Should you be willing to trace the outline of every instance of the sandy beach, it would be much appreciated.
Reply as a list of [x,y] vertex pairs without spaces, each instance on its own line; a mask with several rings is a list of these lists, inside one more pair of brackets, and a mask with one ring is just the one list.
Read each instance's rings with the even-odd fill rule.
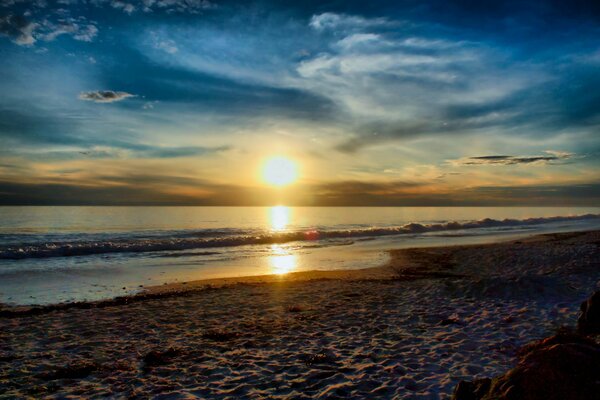
[[481,245],[392,250],[389,264],[376,268],[347,271],[322,271],[192,282],[148,288],[141,295],[100,302],[38,307],[1,307],[0,312],[0,399],[23,398],[258,398],[353,398],[448,399],[459,380],[495,376],[514,366],[516,350],[530,341],[547,336],[563,325],[574,325],[580,302],[600,286],[600,231],[540,235],[516,241]]

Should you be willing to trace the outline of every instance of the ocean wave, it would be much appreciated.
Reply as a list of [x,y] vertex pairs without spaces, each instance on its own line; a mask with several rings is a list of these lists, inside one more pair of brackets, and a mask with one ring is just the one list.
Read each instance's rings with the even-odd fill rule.
[[313,230],[286,232],[251,232],[247,234],[231,234],[231,230],[212,231],[213,234],[217,232],[221,234],[226,232],[230,235],[211,237],[206,231],[188,232],[181,234],[170,234],[164,237],[156,236],[145,238],[136,237],[116,240],[84,240],[34,243],[19,245],[0,246],[0,259],[17,259],[80,256],[101,254],[158,252],[165,251],[177,251],[206,248],[232,247],[248,245],[259,245],[278,244],[301,241],[315,241],[331,239],[361,238],[361,240],[384,236],[450,231],[524,226],[551,223],[600,219],[600,214],[588,214],[576,216],[565,216],[530,218],[520,220],[514,219],[497,220],[488,218],[469,222],[451,222],[427,224],[411,223],[399,226],[333,230]]

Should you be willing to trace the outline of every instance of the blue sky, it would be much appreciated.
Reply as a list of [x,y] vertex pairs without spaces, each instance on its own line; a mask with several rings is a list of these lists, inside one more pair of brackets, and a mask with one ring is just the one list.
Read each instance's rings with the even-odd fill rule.
[[[475,1],[277,2],[227,2],[200,0],[151,0],[139,1],[85,0],[34,1],[4,0],[0,2],[0,189],[3,204],[150,204],[267,205],[281,202],[296,205],[595,205],[600,199],[600,7],[589,1],[553,2],[507,2],[484,6]],[[282,191],[271,188],[259,179],[262,160],[278,154],[297,161],[301,180]]]

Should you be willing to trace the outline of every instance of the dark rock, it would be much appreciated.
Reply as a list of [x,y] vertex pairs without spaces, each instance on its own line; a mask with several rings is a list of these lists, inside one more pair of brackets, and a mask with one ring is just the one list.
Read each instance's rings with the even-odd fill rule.
[[505,374],[490,381],[480,380],[473,382],[462,381],[456,388],[453,396],[454,400],[490,400],[494,399],[519,400],[600,400],[600,346],[591,340],[574,334],[563,333],[526,346],[521,350],[519,363],[516,367]]
[[580,308],[581,314],[577,322],[577,328],[580,333],[585,334],[600,334],[600,291],[596,291],[595,293],[582,303]]
[[596,346],[596,343],[592,340],[573,332],[566,330],[562,330],[562,331],[550,337],[530,343],[522,347],[517,353],[520,358],[522,358],[535,351],[550,347],[559,344],[579,344],[592,346]]
[[478,400],[482,398],[489,390],[491,382],[491,378],[484,378],[472,382],[468,381],[460,381],[456,388],[453,395],[455,399],[466,400]]

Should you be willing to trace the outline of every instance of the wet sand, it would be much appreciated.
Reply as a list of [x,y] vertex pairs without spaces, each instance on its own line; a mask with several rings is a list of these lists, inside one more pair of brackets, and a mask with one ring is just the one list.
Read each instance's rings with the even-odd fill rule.
[[141,295],[100,302],[41,307],[5,307],[0,310],[0,398],[128,397],[133,398],[448,398],[460,379],[498,375],[514,365],[516,349],[530,341],[547,336],[561,325],[574,325],[579,303],[598,287],[600,276],[600,231],[563,234],[551,234],[505,243],[391,251],[391,263],[379,268],[349,271],[321,271],[193,282],[149,288]]

